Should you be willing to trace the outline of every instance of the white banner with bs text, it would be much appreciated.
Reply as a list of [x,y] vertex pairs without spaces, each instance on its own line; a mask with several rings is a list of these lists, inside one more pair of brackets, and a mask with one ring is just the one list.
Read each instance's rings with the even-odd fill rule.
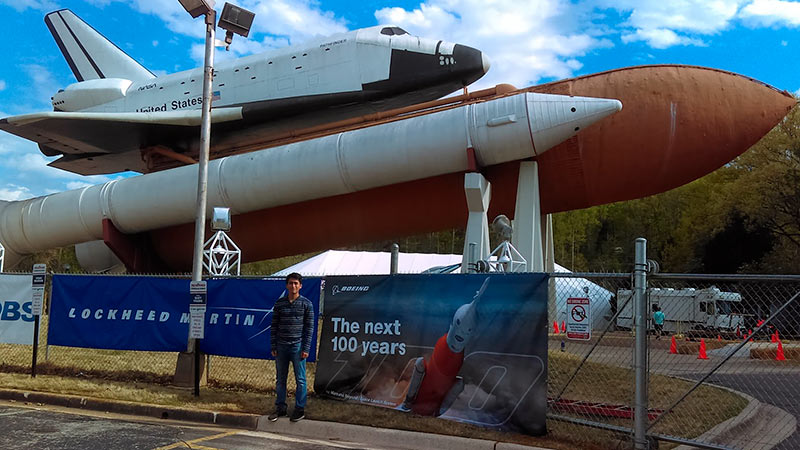
[[25,344],[32,345],[34,317],[32,313],[32,275],[0,274],[0,343],[19,344]]

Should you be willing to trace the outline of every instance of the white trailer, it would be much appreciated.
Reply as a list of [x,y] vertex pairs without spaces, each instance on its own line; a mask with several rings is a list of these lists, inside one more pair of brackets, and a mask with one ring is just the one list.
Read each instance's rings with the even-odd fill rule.
[[[688,288],[684,289],[666,289],[652,288],[647,290],[648,302],[648,329],[653,329],[652,318],[654,305],[658,305],[665,316],[664,331],[671,333],[682,332],[687,332],[691,330],[711,330],[723,332],[735,332],[738,326],[744,328],[744,316],[737,312],[743,297],[738,293],[721,291],[715,287],[701,289]],[[618,328],[627,329],[633,329],[633,309],[632,290],[618,290],[617,297],[617,306],[622,308],[617,318],[616,324]]]

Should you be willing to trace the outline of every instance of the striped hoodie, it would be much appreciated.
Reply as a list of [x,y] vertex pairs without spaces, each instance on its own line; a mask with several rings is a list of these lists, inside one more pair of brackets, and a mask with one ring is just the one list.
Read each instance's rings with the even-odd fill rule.
[[286,296],[278,299],[273,307],[272,320],[270,332],[271,346],[271,351],[277,351],[277,344],[295,344],[301,342],[301,352],[310,353],[311,343],[314,324],[314,311],[312,302],[301,295],[291,303]]

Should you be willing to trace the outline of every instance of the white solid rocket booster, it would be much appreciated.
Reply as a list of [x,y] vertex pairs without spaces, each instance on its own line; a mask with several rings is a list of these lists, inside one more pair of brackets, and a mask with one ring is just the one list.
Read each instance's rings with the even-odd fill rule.
[[[531,93],[522,93],[370,127],[215,160],[209,163],[208,206],[229,206],[233,214],[237,214],[468,170],[467,148],[474,148],[479,165],[488,166],[537,156],[597,121],[620,110],[623,105],[618,100]],[[0,202],[0,243],[6,248],[6,267],[12,267],[20,256],[45,249],[102,239],[102,220],[107,217],[123,233],[135,233],[192,222],[195,216],[197,177],[197,167],[192,165],[114,181],[103,184],[22,201]]]

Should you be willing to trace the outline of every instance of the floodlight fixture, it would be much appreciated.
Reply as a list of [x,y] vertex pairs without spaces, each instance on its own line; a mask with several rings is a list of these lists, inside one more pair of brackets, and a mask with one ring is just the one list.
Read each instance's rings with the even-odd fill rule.
[[231,219],[230,208],[224,207],[215,207],[213,210],[211,225],[212,230],[219,231],[230,231],[231,227]]
[[492,223],[492,227],[495,232],[499,233],[504,240],[510,240],[513,234],[513,230],[511,222],[507,216],[501,214],[496,217]]
[[180,3],[184,8],[193,18],[197,18],[201,15],[205,15],[214,10],[214,6],[215,0],[179,0]]
[[223,8],[218,24],[219,27],[226,30],[226,34],[225,41],[227,50],[231,44],[234,33],[247,38],[253,22],[255,14],[250,11],[226,2]]

